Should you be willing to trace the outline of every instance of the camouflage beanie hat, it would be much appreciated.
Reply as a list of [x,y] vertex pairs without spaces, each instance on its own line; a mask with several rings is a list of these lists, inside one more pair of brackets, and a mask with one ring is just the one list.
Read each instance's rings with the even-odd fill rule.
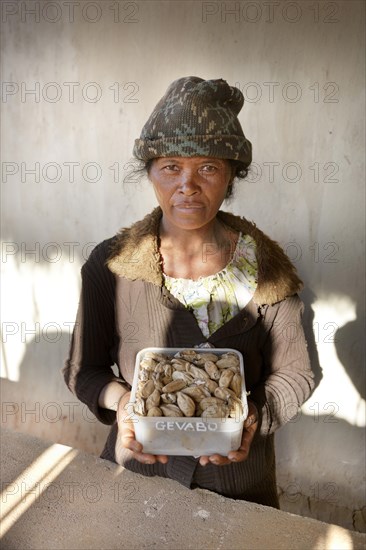
[[246,139],[237,116],[243,106],[244,100],[243,94],[238,88],[229,86],[225,80],[204,80],[200,78],[191,76],[178,79],[171,84],[165,94],[156,106],[142,130],[140,138],[135,140],[133,153],[136,158],[145,161],[155,158],[177,156],[188,157],[203,156],[239,160],[249,167],[252,157],[252,149],[250,141]]

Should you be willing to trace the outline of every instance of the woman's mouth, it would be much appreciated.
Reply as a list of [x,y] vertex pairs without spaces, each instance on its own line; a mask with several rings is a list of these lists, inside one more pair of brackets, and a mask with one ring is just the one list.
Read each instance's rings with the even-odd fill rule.
[[182,209],[200,209],[204,207],[203,203],[193,202],[182,202],[180,203],[174,204],[175,208]]

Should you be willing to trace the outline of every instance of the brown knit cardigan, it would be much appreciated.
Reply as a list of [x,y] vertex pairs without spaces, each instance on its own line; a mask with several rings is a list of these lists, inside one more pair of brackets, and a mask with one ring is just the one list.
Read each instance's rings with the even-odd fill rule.
[[[191,311],[183,306],[164,286],[158,243],[158,230],[162,212],[157,207],[151,214],[96,247],[82,269],[82,292],[70,352],[63,371],[67,385],[91,410],[99,420],[113,425],[101,457],[117,462],[142,475],[158,475],[175,479],[188,487],[203,487],[227,496],[243,499],[278,507],[275,475],[274,432],[294,415],[299,407],[309,396],[314,385],[301,320],[303,305],[297,295],[302,286],[293,266],[280,247],[253,224],[242,218],[220,211],[217,216],[230,228],[251,236],[255,240],[258,265],[258,286],[252,299],[245,308],[208,338],[204,337]],[[248,458],[245,462],[223,466],[208,465],[202,468],[195,457],[169,457],[168,464],[143,465],[133,459],[132,454],[120,445],[114,412],[98,407],[98,397],[103,386],[115,379],[129,387],[132,383],[136,353],[144,347],[191,347],[205,343],[218,347],[229,347],[239,350],[244,356],[246,386],[260,413],[259,426]],[[111,368],[115,363],[120,374],[116,377]]]

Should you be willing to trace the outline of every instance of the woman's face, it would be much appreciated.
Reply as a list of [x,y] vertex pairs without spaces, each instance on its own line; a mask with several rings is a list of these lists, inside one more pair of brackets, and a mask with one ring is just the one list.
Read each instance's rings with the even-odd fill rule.
[[149,177],[154,187],[156,196],[163,213],[165,228],[198,229],[204,227],[213,221],[226,195],[228,186],[232,179],[231,165],[228,160],[204,157],[161,157],[154,160],[149,171]]

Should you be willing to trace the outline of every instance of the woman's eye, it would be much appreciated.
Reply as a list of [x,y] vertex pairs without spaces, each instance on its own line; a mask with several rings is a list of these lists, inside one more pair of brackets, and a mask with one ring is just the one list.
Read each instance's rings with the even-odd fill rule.
[[175,171],[179,170],[177,169],[179,168],[175,165],[167,165],[163,167],[163,170],[170,172]]
[[202,168],[203,171],[208,173],[212,173],[215,172],[216,168],[216,166],[212,165],[204,165]]

